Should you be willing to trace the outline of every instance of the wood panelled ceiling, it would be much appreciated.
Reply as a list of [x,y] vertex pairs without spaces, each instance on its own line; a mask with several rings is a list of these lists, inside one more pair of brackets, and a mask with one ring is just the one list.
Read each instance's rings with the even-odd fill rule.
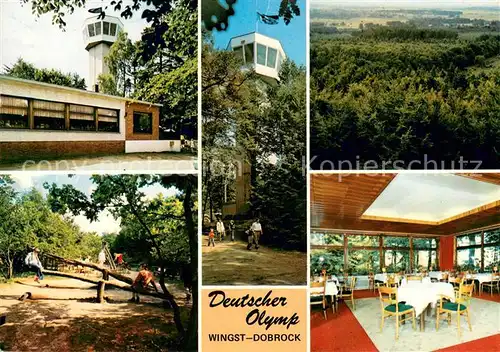
[[[500,223],[500,202],[495,202],[483,207],[477,208],[449,219],[443,223],[407,223],[403,219],[385,220],[379,220],[374,217],[370,219],[363,219],[362,215],[394,178],[397,174],[368,174],[311,174],[311,227],[313,228],[401,233],[425,234],[434,235],[448,235]],[[500,174],[461,174],[461,176],[472,178],[479,181],[500,184]]]

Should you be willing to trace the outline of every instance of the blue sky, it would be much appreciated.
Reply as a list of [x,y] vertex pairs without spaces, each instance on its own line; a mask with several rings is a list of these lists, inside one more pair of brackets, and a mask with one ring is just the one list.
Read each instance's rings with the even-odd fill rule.
[[230,39],[235,36],[256,31],[260,33],[280,40],[288,57],[298,64],[306,65],[306,0],[297,0],[301,12],[301,16],[293,18],[287,27],[281,18],[279,25],[267,25],[261,22],[259,22],[256,28],[257,16],[257,12],[273,15],[278,13],[279,5],[281,0],[237,0],[236,4],[234,7],[235,15],[231,17],[230,16],[228,30],[219,32],[214,30],[213,35],[216,47],[222,49],[226,49]]
[[[42,185],[46,182],[50,184],[55,183],[60,186],[66,184],[70,184],[87,195],[91,194],[95,186],[90,179],[90,175],[77,175],[70,177],[64,174],[50,175],[38,175],[27,172],[22,172],[11,175],[15,182],[14,187],[19,192],[27,191],[34,187],[36,189],[46,196],[47,192]],[[96,232],[100,234],[120,231],[120,219],[114,219],[110,212],[105,211],[99,215],[98,221],[91,223],[85,216],[81,215],[73,217],[74,221],[83,231],[90,232]],[[167,197],[174,196],[178,191],[172,187],[167,189],[157,184],[155,185],[146,187],[141,189],[145,194],[148,199],[154,198],[160,193]]]

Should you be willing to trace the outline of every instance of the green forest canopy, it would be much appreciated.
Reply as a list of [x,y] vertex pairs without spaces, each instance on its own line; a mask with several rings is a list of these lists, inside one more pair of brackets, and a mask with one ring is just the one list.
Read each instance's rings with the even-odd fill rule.
[[[458,167],[460,158],[466,161],[481,161],[481,168],[497,168],[500,163],[500,72],[498,54],[500,50],[500,35],[484,35],[472,40],[452,38],[444,39],[440,31],[399,29],[380,27],[369,33],[346,39],[341,39],[326,35],[316,37],[311,46],[311,164],[317,170],[324,160],[330,160],[337,166],[339,161],[350,161],[353,166],[359,158],[360,164],[372,160],[381,168],[384,162],[404,161],[405,168],[411,160],[434,160],[439,164],[444,161],[447,168],[453,166]],[[463,168],[473,168],[477,164],[469,163]],[[424,164],[416,164],[417,169]]]

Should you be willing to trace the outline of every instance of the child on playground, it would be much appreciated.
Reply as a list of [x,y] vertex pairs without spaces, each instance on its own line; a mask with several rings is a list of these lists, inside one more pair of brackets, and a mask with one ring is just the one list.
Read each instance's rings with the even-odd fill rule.
[[208,246],[212,245],[211,244],[215,247],[215,236],[214,229],[212,228],[210,228],[209,237]]
[[133,296],[130,301],[137,303],[139,303],[139,293],[146,291],[149,284],[152,284],[156,292],[158,292],[158,289],[154,281],[152,272],[148,270],[147,264],[143,263],[140,266],[140,270],[134,281],[131,286],[133,292]]
[[35,282],[40,283],[40,280],[43,280],[44,277],[43,272],[43,267],[37,254],[41,251],[37,248],[34,248],[33,251],[28,254],[25,259],[25,264],[30,270],[35,272],[36,273],[34,279]]

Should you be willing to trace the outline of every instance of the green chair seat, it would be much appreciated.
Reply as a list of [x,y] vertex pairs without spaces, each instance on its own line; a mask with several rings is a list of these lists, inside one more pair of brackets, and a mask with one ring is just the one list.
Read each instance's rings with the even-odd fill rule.
[[310,297],[310,301],[311,303],[322,302],[323,300],[323,295],[320,295],[316,296],[312,296]]
[[443,302],[443,309],[455,311],[458,311],[458,306],[460,306],[460,311],[465,310],[466,310],[467,307],[465,305],[461,304],[460,305],[456,303],[450,302]]
[[[408,311],[413,309],[413,306],[400,303],[398,303],[398,312],[403,312]],[[385,307],[385,310],[391,312],[396,312],[396,306],[395,304],[391,304],[391,305]]]

